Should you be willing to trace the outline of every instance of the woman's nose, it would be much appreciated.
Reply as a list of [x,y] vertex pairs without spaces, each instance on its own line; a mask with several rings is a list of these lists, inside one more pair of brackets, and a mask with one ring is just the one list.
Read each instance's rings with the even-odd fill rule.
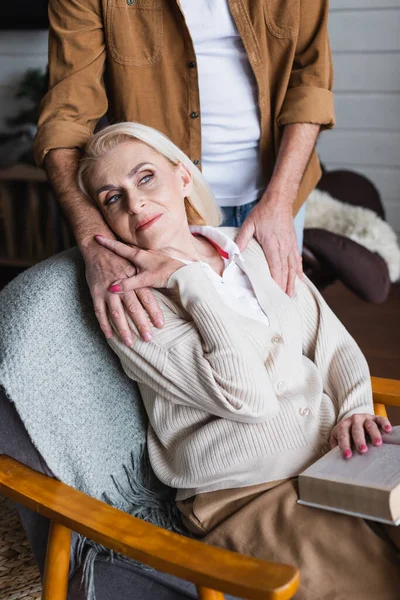
[[136,193],[131,192],[128,196],[127,201],[127,209],[129,214],[139,214],[144,207],[145,206],[145,202],[143,198],[144,197],[142,197]]

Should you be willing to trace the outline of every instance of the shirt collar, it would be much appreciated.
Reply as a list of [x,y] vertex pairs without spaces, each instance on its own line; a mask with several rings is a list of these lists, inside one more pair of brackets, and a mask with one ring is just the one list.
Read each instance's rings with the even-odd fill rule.
[[192,234],[195,235],[201,235],[206,238],[217,250],[220,255],[223,259],[225,264],[225,268],[234,261],[239,265],[244,262],[244,259],[237,244],[219,228],[209,226],[193,225],[189,227]]

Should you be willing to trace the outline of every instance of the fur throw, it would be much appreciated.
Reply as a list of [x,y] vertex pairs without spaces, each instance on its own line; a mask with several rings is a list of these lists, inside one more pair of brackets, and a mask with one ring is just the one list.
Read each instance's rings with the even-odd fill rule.
[[372,252],[379,254],[387,264],[391,281],[396,282],[400,276],[400,251],[396,234],[389,224],[383,220],[373,211],[364,207],[354,206],[335,199],[325,192],[315,189],[310,195],[306,204],[305,228],[321,228],[348,238],[358,243]]

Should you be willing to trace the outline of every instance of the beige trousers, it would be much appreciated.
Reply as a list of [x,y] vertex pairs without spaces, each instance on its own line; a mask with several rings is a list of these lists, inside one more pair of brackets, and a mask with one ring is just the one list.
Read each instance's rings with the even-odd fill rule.
[[242,488],[204,493],[176,503],[189,530],[201,536],[206,543],[267,560],[296,565],[300,569],[301,583],[294,600],[400,600],[400,527],[383,526],[358,518],[304,506],[297,504],[298,495],[297,478]]

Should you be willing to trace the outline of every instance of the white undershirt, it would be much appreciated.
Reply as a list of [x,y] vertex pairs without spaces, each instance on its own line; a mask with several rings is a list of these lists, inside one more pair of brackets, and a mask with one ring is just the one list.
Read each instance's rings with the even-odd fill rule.
[[257,200],[265,190],[261,167],[260,148],[260,118],[259,114],[257,84],[242,41],[230,12],[227,0],[179,0],[195,49],[199,83],[202,148],[202,171],[220,206],[238,206]]
[[[259,304],[252,286],[248,277],[243,269],[244,260],[236,243],[219,229],[209,226],[190,226],[190,231],[194,234],[198,233],[215,243],[224,261],[224,270],[221,277],[207,263],[200,261],[203,267],[206,271],[212,285],[216,288],[224,302],[232,309],[245,316],[259,321],[269,326],[269,320]],[[173,257],[186,264],[191,264],[192,261],[188,261]],[[228,257],[222,256],[220,249],[229,256]]]

